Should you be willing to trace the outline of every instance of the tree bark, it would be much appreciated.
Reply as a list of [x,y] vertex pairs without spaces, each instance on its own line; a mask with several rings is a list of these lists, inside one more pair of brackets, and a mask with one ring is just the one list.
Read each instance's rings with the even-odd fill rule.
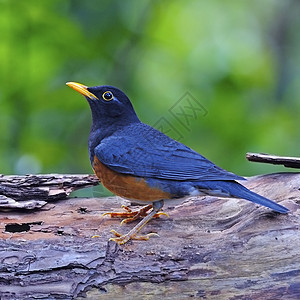
[[0,175],[0,210],[7,209],[30,209],[41,208],[48,202],[65,199],[70,195],[70,193],[78,189],[98,185],[99,181],[95,175],[70,175],[48,174],[46,175],[28,175],[22,176],[8,175],[10,176]]
[[164,216],[153,220],[143,229],[142,233],[156,232],[160,237],[152,237],[147,241],[131,241],[121,247],[108,239],[112,237],[111,228],[126,234],[135,224],[130,223],[120,226],[120,220],[100,216],[107,211],[122,211],[120,204],[130,204],[125,200],[118,197],[96,198],[73,198],[51,201],[38,209],[5,211],[0,212],[0,299],[79,299],[86,297],[93,299],[155,299],[159,298],[196,299],[300,299],[300,236],[299,231],[300,173],[282,173],[252,177],[244,184],[249,188],[289,208],[291,213],[280,214],[241,199],[225,199],[214,197],[191,197],[176,206],[165,205],[164,212],[169,213],[169,218]]

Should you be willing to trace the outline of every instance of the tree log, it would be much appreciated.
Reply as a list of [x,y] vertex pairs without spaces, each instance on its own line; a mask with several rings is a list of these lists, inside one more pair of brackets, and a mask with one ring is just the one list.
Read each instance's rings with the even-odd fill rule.
[[48,202],[58,200],[66,199],[73,191],[86,187],[94,186],[99,184],[98,178],[94,175],[70,175],[49,174],[45,175],[31,175],[19,176],[9,175],[11,176],[0,175],[0,210],[15,209],[31,209],[40,208]]
[[109,239],[113,228],[125,234],[134,224],[126,224],[120,227],[120,220],[100,216],[107,211],[121,211],[120,205],[129,203],[120,197],[94,198],[71,198],[47,203],[39,209],[6,211],[0,212],[0,294],[2,299],[81,299],[85,297],[92,299],[155,299],[163,297],[167,299],[248,299],[300,299],[300,235],[299,231],[300,199],[300,173],[282,173],[253,177],[244,183],[247,187],[289,208],[291,213],[283,215],[241,199],[225,199],[214,197],[190,197],[177,206],[164,207],[164,211],[169,214],[169,218],[163,216],[153,220],[143,229],[143,233],[157,232],[160,237],[153,237],[146,241],[131,241],[121,247]]

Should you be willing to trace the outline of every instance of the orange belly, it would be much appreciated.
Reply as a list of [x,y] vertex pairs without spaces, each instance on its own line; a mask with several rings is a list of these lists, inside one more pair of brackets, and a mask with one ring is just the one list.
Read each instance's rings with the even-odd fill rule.
[[95,173],[103,185],[109,190],[115,194],[119,196],[135,200],[149,201],[153,202],[154,201],[165,199],[170,199],[171,195],[168,193],[163,191],[158,188],[154,188],[149,186],[144,179],[137,178],[133,176],[126,174],[122,174],[114,171],[110,169],[100,162],[96,156],[94,157],[93,168]]

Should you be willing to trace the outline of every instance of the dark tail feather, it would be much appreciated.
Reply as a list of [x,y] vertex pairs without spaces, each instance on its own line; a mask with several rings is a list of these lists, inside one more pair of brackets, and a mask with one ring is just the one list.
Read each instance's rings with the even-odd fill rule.
[[287,213],[289,210],[285,207],[276,203],[277,202],[272,201],[268,199],[249,190],[240,184],[238,183],[234,183],[236,184],[232,184],[230,190],[230,194],[236,197],[243,198],[250,201],[267,207],[281,213]]
[[218,188],[223,191],[228,193],[232,196],[245,199],[260,205],[262,205],[280,213],[286,213],[290,210],[285,207],[276,203],[276,202],[270,200],[251,191],[242,185],[234,181],[210,181],[210,185],[211,184],[215,185],[213,189]]

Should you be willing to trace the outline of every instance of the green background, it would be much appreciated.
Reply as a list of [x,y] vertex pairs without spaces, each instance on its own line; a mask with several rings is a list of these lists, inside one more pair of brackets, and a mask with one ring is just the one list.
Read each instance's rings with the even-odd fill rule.
[[[299,116],[300,72],[300,34],[300,1],[277,0],[187,1],[137,1],[0,0],[0,174],[50,173],[91,173],[87,147],[88,134],[91,121],[89,107],[83,97],[65,85],[66,81],[76,81],[90,86],[106,84],[117,86],[129,95],[141,120],[152,125],[162,120],[166,121],[182,135],[181,141],[222,167],[238,174],[246,176],[285,170],[281,167],[248,162],[245,158],[245,152],[262,152],[278,155],[299,156],[300,144],[300,120]],[[187,92],[208,112],[204,115],[200,111],[191,119],[187,128],[169,111]],[[175,133],[170,130],[170,135],[176,139]],[[188,111],[184,104],[180,105],[183,110]]]

